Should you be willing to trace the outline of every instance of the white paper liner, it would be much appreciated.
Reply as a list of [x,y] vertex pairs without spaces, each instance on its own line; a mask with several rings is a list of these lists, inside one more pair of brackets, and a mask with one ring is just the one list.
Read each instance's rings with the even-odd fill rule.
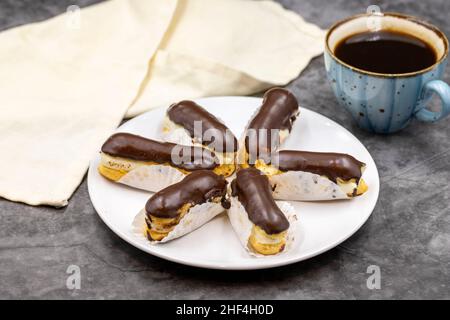
[[[255,252],[250,248],[248,247],[248,243],[254,223],[251,222],[245,209],[236,196],[230,198],[231,206],[228,210],[228,216],[231,224],[241,243],[250,255],[256,257],[269,257],[274,255],[263,255]],[[285,215],[290,224],[287,234],[286,245],[283,251],[277,254],[282,254],[287,252],[298,244],[299,237],[297,237],[298,216],[293,207],[287,202],[281,201],[277,201],[277,204],[280,209]]]
[[177,124],[170,120],[168,116],[166,115],[163,121],[162,137],[164,141],[182,145],[190,146],[194,146],[194,142],[193,139],[187,131],[182,126]]
[[177,169],[167,165],[153,164],[155,165],[143,165],[136,168],[127,173],[121,178],[117,182],[136,188],[146,190],[146,191],[157,192],[169,186],[182,180],[186,175],[184,173]]
[[[225,210],[220,203],[208,202],[190,208],[190,209],[170,233],[160,241],[149,241],[149,243],[154,244],[164,243],[174,239],[178,238],[191,232],[202,226],[211,220],[216,216]],[[141,238],[143,237],[148,240],[146,233],[146,224],[145,220],[146,214],[145,209],[142,209],[135,217],[132,223],[132,233],[137,237]]]
[[273,195],[275,199],[282,200],[307,201],[317,201],[343,199],[349,199],[345,191],[337,184],[325,177],[312,173],[300,171],[289,171],[276,175],[268,176],[273,190]]

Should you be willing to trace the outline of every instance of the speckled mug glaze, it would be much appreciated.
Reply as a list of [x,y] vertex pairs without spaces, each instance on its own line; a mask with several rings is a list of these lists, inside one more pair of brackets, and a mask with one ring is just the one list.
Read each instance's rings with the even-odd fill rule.
[[[444,34],[437,28],[413,17],[392,13],[386,13],[376,17],[379,28],[389,30],[396,30],[412,34],[424,40],[433,46],[438,56],[437,62],[429,68],[406,74],[382,74],[370,72],[353,67],[340,60],[334,55],[333,51],[337,43],[344,38],[352,34],[372,30],[368,19],[374,19],[373,15],[357,15],[339,22],[332,26],[327,33],[324,56],[327,75],[331,83],[332,88],[341,106],[348,110],[361,128],[377,133],[391,133],[403,129],[414,117],[420,120],[428,122],[435,122],[450,114],[450,87],[441,80],[446,65],[448,52],[448,41]],[[425,108],[434,92],[441,98],[442,106],[439,112],[431,111]]]

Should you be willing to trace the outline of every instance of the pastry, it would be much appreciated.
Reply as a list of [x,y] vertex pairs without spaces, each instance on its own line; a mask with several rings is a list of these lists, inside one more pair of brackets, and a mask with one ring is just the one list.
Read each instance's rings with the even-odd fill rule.
[[[273,198],[268,178],[255,168],[249,167],[250,168],[238,170],[236,177],[231,184],[231,195],[230,200],[231,206],[228,212],[230,221],[243,246],[249,251],[261,255],[273,255],[282,252],[286,249],[288,242],[292,242],[294,238],[292,224],[295,224],[297,218],[291,207],[286,203],[277,204]],[[280,207],[284,207],[284,212]]]
[[199,170],[188,175],[181,181],[157,192],[146,202],[145,209],[146,234],[149,241],[165,242],[182,236],[198,228],[206,223],[229,207],[229,203],[227,199],[227,182],[223,176],[216,175],[214,172],[206,170]]
[[272,164],[266,164],[262,159],[258,159],[254,166],[268,176],[273,192],[274,199],[291,200],[301,200],[305,201],[320,200],[349,199],[362,194],[369,189],[361,177],[366,165],[347,154],[283,150],[276,153],[272,154]]
[[211,170],[220,175],[228,174],[228,170],[219,163],[219,159],[210,150],[199,147],[177,145],[172,143],[163,143],[128,133],[118,133],[111,136],[103,145],[101,151],[101,160],[98,169],[101,175],[102,175],[110,180],[145,190],[155,192],[181,180],[187,175],[198,170]]
[[220,120],[193,101],[186,100],[173,104],[168,108],[163,125],[163,136],[166,141],[186,145],[202,146],[214,152],[219,159],[223,169],[227,171],[227,176],[231,175],[235,170],[235,159],[238,148],[238,144],[237,140],[231,131]]

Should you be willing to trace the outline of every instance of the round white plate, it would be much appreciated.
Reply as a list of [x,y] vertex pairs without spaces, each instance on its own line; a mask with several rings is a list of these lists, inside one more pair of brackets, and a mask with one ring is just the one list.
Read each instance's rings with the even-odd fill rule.
[[[367,168],[363,176],[370,189],[365,194],[350,201],[314,202],[290,202],[298,212],[300,223],[298,230],[300,242],[293,250],[276,256],[257,258],[248,255],[239,242],[225,214],[220,215],[199,229],[183,237],[162,245],[152,245],[143,238],[136,237],[132,232],[132,222],[136,214],[143,208],[151,193],[134,189],[111,182],[99,175],[97,168],[99,161],[99,156],[92,160],[88,175],[88,185],[90,197],[97,212],[106,225],[125,241],[146,252],[168,260],[188,265],[207,268],[233,270],[268,268],[290,264],[313,257],[340,244],[358,230],[368,218],[375,206],[379,191],[379,177],[375,163],[366,149],[350,132],[331,120],[314,112],[301,107],[301,113],[294,126],[290,136],[283,145],[283,149],[300,149],[304,150],[348,153],[367,164]],[[261,102],[261,98],[245,97],[215,97],[196,100],[199,104],[224,121],[238,139],[249,120]],[[160,125],[165,113],[165,108],[158,108],[141,115],[123,124],[117,131],[132,133],[154,139],[160,139]]]

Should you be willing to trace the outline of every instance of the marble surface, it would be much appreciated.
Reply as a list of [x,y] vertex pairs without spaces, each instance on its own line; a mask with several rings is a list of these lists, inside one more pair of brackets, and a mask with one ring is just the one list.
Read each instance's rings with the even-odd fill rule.
[[[371,218],[355,235],[338,247],[313,259],[277,269],[246,272],[229,272],[198,269],[167,262],[144,253],[127,244],[110,231],[97,216],[90,202],[85,181],[80,186],[66,208],[33,207],[0,200],[0,298],[79,299],[85,298],[106,299],[112,298],[123,299],[133,298],[158,299],[254,298],[271,299],[352,299],[357,298],[368,299],[391,298],[401,299],[438,298],[450,298],[450,118],[435,124],[412,123],[405,131],[390,136],[374,135],[363,132],[352,123],[349,115],[338,107],[326,80],[322,57],[318,57],[309,66],[288,88],[294,91],[301,104],[338,122],[355,134],[370,151],[378,166],[381,179],[380,198]],[[31,22],[42,20],[65,11],[69,4],[84,6],[98,1],[87,0],[79,1],[57,0],[27,1],[1,0],[0,5],[0,30]],[[280,0],[284,6],[300,13],[306,19],[326,28],[334,21],[352,14],[365,11],[370,1]],[[421,16],[439,27],[450,36],[450,2],[445,0],[421,1],[377,1],[383,11],[395,11]],[[66,285],[69,265],[78,265],[81,271],[81,289],[69,290]],[[369,265],[378,265],[381,271],[381,289],[371,289],[366,286]],[[446,72],[445,79],[450,81],[450,73]]]

